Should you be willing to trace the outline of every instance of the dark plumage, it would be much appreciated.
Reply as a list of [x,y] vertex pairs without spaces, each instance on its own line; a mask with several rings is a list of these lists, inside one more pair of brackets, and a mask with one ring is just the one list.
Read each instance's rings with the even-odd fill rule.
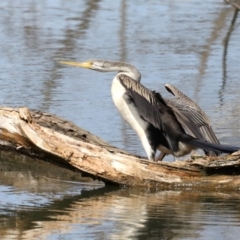
[[[166,140],[163,147],[167,148],[175,156],[180,156],[185,155],[193,149],[200,148],[206,151],[212,151],[217,155],[221,153],[231,153],[240,149],[236,147],[228,145],[222,145],[210,143],[194,137],[186,133],[181,123],[176,116],[175,111],[166,102],[159,93],[149,90],[142,85],[142,84],[135,81],[126,75],[119,75],[119,80],[124,87],[132,98],[140,114],[146,121],[150,123],[157,129],[161,131],[162,135]],[[159,140],[159,145],[163,145],[163,142]],[[166,151],[165,153],[167,154],[170,152]]]
[[[204,111],[193,101],[184,94],[178,89],[172,85],[168,84],[165,84],[165,88],[172,94],[174,95],[174,98],[169,99],[165,99],[166,102],[174,111],[186,132],[192,136],[204,141],[217,144],[221,144],[220,143],[215,134],[210,124],[210,121]],[[212,151],[205,151],[206,155],[215,156],[220,154]]]

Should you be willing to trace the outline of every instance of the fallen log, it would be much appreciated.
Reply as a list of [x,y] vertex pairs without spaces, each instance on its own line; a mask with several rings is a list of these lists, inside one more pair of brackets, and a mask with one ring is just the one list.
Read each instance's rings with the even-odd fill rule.
[[128,186],[134,186],[161,189],[185,189],[189,188],[211,190],[240,190],[240,153],[236,153],[232,155],[211,158],[207,157],[200,157],[183,161],[176,161],[171,163],[165,162],[156,163],[149,161],[144,158],[130,154],[111,146],[99,138],[67,121],[50,114],[43,113],[39,111],[30,111],[27,107],[22,107],[18,109],[3,107],[0,108],[0,147],[1,151],[13,151],[17,154],[25,154],[34,158],[46,160],[56,164],[64,165],[64,167],[77,169],[100,179],[106,182],[110,182]]

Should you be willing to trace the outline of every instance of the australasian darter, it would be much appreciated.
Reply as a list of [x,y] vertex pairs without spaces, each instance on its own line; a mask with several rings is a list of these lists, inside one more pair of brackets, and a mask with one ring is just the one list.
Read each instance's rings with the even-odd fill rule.
[[73,66],[86,68],[102,72],[117,72],[117,74],[113,80],[111,90],[113,101],[115,105],[124,119],[135,131],[139,137],[146,152],[149,160],[156,161],[155,155],[157,150],[162,152],[157,160],[162,160],[166,154],[171,154],[177,157],[183,156],[188,154],[194,149],[200,148],[207,152],[212,152],[217,155],[221,153],[231,153],[240,149],[240,148],[228,145],[220,145],[215,143],[207,142],[197,128],[197,125],[194,118],[188,118],[188,122],[178,108],[176,112],[176,105],[166,102],[159,93],[149,90],[140,83],[141,75],[135,67],[129,64],[122,62],[114,62],[102,60],[89,60],[82,63],[65,61],[61,61],[62,64]]

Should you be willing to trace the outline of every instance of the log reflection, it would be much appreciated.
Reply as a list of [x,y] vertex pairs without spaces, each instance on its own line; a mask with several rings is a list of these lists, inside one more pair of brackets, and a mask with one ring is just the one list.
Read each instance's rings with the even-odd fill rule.
[[[228,221],[237,223],[239,219],[239,194],[220,194],[222,193],[209,194],[198,192],[177,192],[169,191],[149,193],[131,189],[123,189],[115,191],[104,189],[106,190],[95,190],[91,192],[85,192],[80,196],[66,198],[61,201],[56,201],[44,210],[43,214],[36,214],[36,210],[22,211],[17,212],[15,217],[10,217],[15,224],[15,234],[24,239],[45,239],[51,235],[55,235],[65,237],[69,234],[73,234],[79,238],[110,239],[127,239],[136,237],[146,239],[153,237],[160,239],[179,238],[195,238],[200,237],[202,230],[208,225],[219,223],[224,225],[223,222],[218,216],[222,216],[227,212]],[[5,231],[1,231],[1,236],[7,237],[11,236],[9,226],[5,225]],[[21,217],[24,216],[24,222]]]

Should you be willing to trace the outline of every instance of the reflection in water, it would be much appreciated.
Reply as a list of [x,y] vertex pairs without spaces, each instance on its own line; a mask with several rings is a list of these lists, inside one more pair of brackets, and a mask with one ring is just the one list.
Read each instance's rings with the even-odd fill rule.
[[[64,28],[62,33],[64,37],[63,39],[60,39],[59,43],[61,47],[56,48],[55,51],[51,57],[51,59],[57,59],[64,57],[71,56],[77,47],[77,43],[76,39],[82,37],[83,37],[85,30],[89,28],[90,21],[94,16],[95,11],[98,10],[98,6],[99,0],[95,1],[87,1],[85,7],[80,6],[76,8],[79,12],[75,12],[73,16],[68,16],[66,20],[69,22],[78,22],[70,27]],[[45,111],[48,111],[52,101],[52,97],[51,96],[54,90],[59,83],[58,80],[62,78],[62,74],[59,73],[57,64],[53,64],[51,69],[49,69],[50,75],[48,80],[47,78],[44,84],[45,85],[44,90],[44,94],[45,98],[43,102],[45,104],[40,108]],[[78,15],[82,17],[74,17]],[[50,36],[50,42],[52,40]],[[82,13],[82,8],[84,10]]]
[[[215,21],[214,19],[214,24],[213,29],[209,38],[207,39],[206,44],[203,49],[201,53],[201,59],[199,69],[199,77],[198,81],[196,81],[197,86],[196,87],[196,94],[198,94],[200,86],[202,85],[202,80],[207,69],[207,62],[209,57],[210,57],[212,49],[212,47],[215,41],[218,40],[221,30],[224,29],[227,17],[231,11],[231,9],[225,8],[223,8],[221,13],[217,15]],[[199,100],[198,97],[197,100]]]
[[55,205],[58,201],[61,205],[64,198],[71,196],[80,195],[82,191],[86,191],[103,188],[104,184],[98,181],[90,181],[90,179],[86,177],[82,177],[78,172],[65,169],[53,165],[47,162],[38,161],[37,163],[31,158],[24,156],[18,156],[18,158],[6,152],[1,151],[0,156],[0,222],[0,233],[1,239],[18,239],[23,233],[23,231],[37,227],[36,223],[38,220],[45,221],[49,216],[49,206]]
[[121,5],[121,22],[119,34],[120,46],[120,51],[121,55],[119,56],[119,60],[125,62],[127,62],[127,58],[126,60],[127,54],[126,43],[127,39],[126,32],[126,24],[127,20],[126,17],[127,7],[126,0],[122,0]]
[[[1,105],[19,106],[23,105],[54,113],[79,125],[114,145],[136,154],[145,155],[140,142],[133,132],[122,120],[113,105],[110,94],[110,87],[113,74],[101,74],[83,69],[65,68],[58,64],[56,60],[86,60],[92,58],[129,61],[141,71],[143,84],[168,96],[163,85],[168,82],[176,86],[203,108],[209,117],[216,133],[221,142],[237,145],[240,141],[239,62],[239,28],[232,31],[228,50],[226,76],[222,79],[223,40],[227,33],[233,9],[220,1],[210,0],[205,2],[198,0],[193,1],[157,0],[142,1],[108,0],[67,1],[59,0],[43,1],[24,0],[20,1],[0,1],[0,36],[1,40],[0,77],[1,88],[0,101]],[[113,239],[125,239],[129,237],[141,239],[161,239],[175,238],[214,239],[235,237],[239,235],[239,196],[218,194],[214,195],[198,193],[164,192],[157,193],[135,192],[131,190],[118,190],[105,188],[101,190],[92,190],[103,186],[85,185],[68,182],[54,180],[48,176],[40,179],[22,163],[16,171],[3,169],[0,177],[1,199],[0,217],[1,227],[1,236],[30,239],[74,239],[78,238]]]
[[230,24],[229,29],[226,36],[224,40],[224,44],[223,59],[223,67],[222,65],[223,71],[223,79],[221,89],[219,91],[219,96],[221,104],[222,106],[223,102],[223,95],[226,84],[227,78],[227,55],[229,43],[230,37],[232,32],[234,28],[235,23],[238,15],[238,9],[235,9],[234,12],[233,17],[231,22],[231,26]]
[[[5,228],[4,237],[17,236],[23,239],[101,239],[182,239],[188,238],[193,239],[212,239],[220,239],[226,237],[230,239],[240,233],[239,212],[239,194],[210,194],[195,192],[167,192],[150,193],[127,189],[107,191],[103,189],[83,192],[81,196],[70,196],[66,197],[62,200],[56,200],[49,205],[42,208],[38,207],[34,209],[22,210],[17,211],[10,219],[15,224],[11,224],[12,232],[6,230],[10,228],[10,223],[5,222]],[[2,215],[1,220],[3,224],[4,219]]]

